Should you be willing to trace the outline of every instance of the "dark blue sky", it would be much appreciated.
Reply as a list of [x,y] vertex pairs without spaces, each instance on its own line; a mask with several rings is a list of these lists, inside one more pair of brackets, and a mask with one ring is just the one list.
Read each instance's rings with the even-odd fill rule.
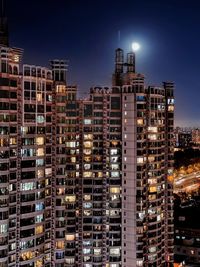
[[110,85],[114,64],[114,49],[118,47],[118,30],[121,30],[121,38],[120,47],[129,52],[132,41],[137,41],[142,45],[137,57],[137,71],[145,74],[147,83],[158,84],[166,80],[174,81],[176,85],[176,124],[188,126],[189,125],[200,126],[200,1],[196,0],[106,0],[6,0],[8,7],[11,45],[24,48],[24,63],[47,65],[50,59],[61,58],[69,60],[69,70],[68,77],[69,83],[77,83],[80,92],[86,92],[92,85]]

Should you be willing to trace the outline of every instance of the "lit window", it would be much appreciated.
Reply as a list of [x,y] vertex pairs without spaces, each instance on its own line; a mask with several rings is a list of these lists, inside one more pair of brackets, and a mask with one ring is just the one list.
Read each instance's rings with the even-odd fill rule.
[[118,248],[110,248],[110,255],[115,255],[113,256],[117,255],[115,256],[120,256],[120,249]]
[[64,249],[64,241],[57,241],[56,244],[56,249]]
[[43,115],[38,115],[37,118],[37,122],[40,123],[44,123],[45,121],[45,119]]
[[110,189],[110,193],[111,193],[115,194],[120,193],[120,188],[118,187],[111,187]]
[[144,163],[144,158],[142,157],[137,157],[137,163],[139,164]]
[[65,93],[66,89],[67,88],[63,85],[57,85],[56,88],[56,92],[59,93]]
[[144,120],[142,119],[137,119],[137,124],[139,125],[143,125],[144,124]]
[[92,177],[92,172],[83,172],[83,177]]
[[74,196],[67,196],[65,197],[65,201],[69,203],[74,202],[75,202],[76,198],[76,196],[72,195]]
[[142,267],[143,265],[143,260],[139,260],[137,261],[136,262],[136,266],[138,267]]
[[157,183],[157,179],[155,178],[151,178],[153,179],[148,179],[148,183],[151,184],[156,184]]
[[8,225],[6,224],[0,224],[0,234],[2,234],[6,233],[8,229]]
[[91,249],[87,248],[83,248],[83,254],[90,254],[91,253]]
[[87,203],[83,203],[83,207],[87,209],[92,208],[92,203],[90,202],[85,202]]
[[113,171],[115,172],[111,172],[111,177],[119,177],[119,172],[117,171]]
[[36,159],[36,166],[44,166],[44,159]]
[[84,164],[84,169],[86,170],[90,170],[91,168],[91,164]]
[[39,234],[43,233],[44,229],[43,230],[43,225],[38,225],[40,226],[36,226],[35,230],[35,234]]
[[149,156],[148,159],[149,162],[154,162],[155,161],[155,157],[153,156]]
[[68,241],[74,241],[75,239],[75,235],[73,234],[66,234],[65,236],[65,240]]
[[158,127],[148,127],[148,131],[151,132],[158,132]]
[[68,147],[75,148],[76,146],[76,142],[66,142],[66,146]]
[[151,140],[157,140],[157,135],[155,134],[148,134],[148,139]]
[[158,192],[157,191],[157,190],[156,186],[150,186],[149,188],[149,192],[152,193]]
[[44,156],[44,148],[38,148],[37,151],[37,156]]
[[37,177],[39,178],[43,178],[44,176],[44,170],[43,169],[39,169],[38,171],[37,169]]
[[94,255],[98,256],[101,255],[101,249],[99,248],[94,248]]
[[85,216],[90,216],[92,214],[90,210],[84,210],[83,213]]
[[10,138],[10,145],[16,145],[17,143],[17,138]]
[[41,215],[37,215],[35,218],[35,222],[37,223],[41,223],[42,222],[44,217],[43,218],[43,214],[39,214]]
[[37,93],[37,101],[40,102],[44,99],[43,98],[42,93]]
[[34,256],[34,251],[29,251],[21,253],[20,257],[22,261],[24,261],[32,259]]
[[111,155],[117,155],[117,149],[111,149],[110,152]]
[[84,124],[86,124],[87,125],[92,123],[92,120],[90,119],[84,119]]
[[30,182],[26,183],[21,183],[21,190],[24,191],[28,190],[32,190],[36,188],[35,185],[35,183],[33,182]]
[[93,135],[91,134],[84,134],[84,139],[88,140],[92,140],[93,139]]
[[50,168],[46,168],[45,171],[45,176],[47,177],[51,176],[52,172],[52,169]]
[[119,200],[120,199],[120,195],[113,194],[113,196],[112,194],[110,198],[111,200],[112,201]]
[[119,170],[119,164],[111,164],[111,170]]
[[92,142],[90,141],[85,141],[83,144],[85,148],[91,148],[92,146]]
[[149,250],[150,253],[152,253],[156,252],[156,247],[150,247]]
[[39,145],[44,145],[44,137],[37,137],[36,140],[36,144]]
[[35,204],[35,209],[36,211],[40,211],[44,209],[44,203],[42,202],[38,203]]
[[18,63],[20,59],[19,56],[20,55],[15,54],[13,57],[14,62],[17,62]]
[[40,259],[36,261],[36,263],[35,267],[42,267],[43,265],[43,261],[44,260]]
[[83,199],[86,201],[90,201],[91,199],[91,195],[84,195]]

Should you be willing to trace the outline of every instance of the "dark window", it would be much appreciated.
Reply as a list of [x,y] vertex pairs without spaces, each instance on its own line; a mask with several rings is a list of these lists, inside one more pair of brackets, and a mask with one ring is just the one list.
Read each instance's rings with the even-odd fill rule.
[[30,90],[30,82],[25,81],[24,84],[24,89],[26,90]]
[[92,108],[92,105],[90,104],[91,105],[87,104],[84,106],[84,115],[85,117],[92,116],[92,110],[93,112]]
[[111,109],[120,109],[121,105],[120,104],[120,97],[111,97]]

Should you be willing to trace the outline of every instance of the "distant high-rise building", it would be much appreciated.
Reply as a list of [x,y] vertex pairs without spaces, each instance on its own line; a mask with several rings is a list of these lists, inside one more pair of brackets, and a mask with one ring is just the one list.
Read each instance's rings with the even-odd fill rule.
[[173,170],[173,115],[174,109],[173,82],[164,82],[162,87],[144,86],[144,75],[135,72],[135,53],[129,53],[125,62],[122,48],[116,50],[115,72],[113,76],[113,87],[92,87],[88,99],[78,99],[76,86],[66,86],[66,75],[67,65],[65,60],[52,60],[50,69],[33,65],[23,65],[20,73],[20,62],[23,50],[8,47],[8,42],[2,42],[0,48],[0,221],[0,267],[12,266],[35,267],[76,267],[131,267],[135,266],[154,267],[173,266],[173,203],[171,177]]
[[1,0],[0,3],[0,45],[8,46],[9,44],[9,40],[8,25],[7,18],[5,12],[5,4],[4,0]]

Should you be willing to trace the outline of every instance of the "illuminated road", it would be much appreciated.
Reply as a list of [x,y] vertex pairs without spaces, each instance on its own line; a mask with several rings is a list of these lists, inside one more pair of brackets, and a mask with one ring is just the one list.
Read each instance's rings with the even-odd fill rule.
[[196,190],[200,187],[200,171],[196,172],[194,172],[190,174],[179,176],[179,177],[175,179],[174,184],[174,193],[183,192],[190,192]]

